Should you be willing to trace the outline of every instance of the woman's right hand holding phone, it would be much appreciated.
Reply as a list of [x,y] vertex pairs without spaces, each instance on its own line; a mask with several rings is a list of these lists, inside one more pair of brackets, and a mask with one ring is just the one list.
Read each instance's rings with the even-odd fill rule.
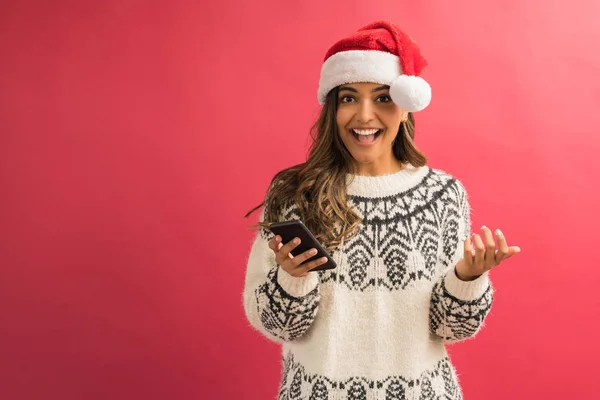
[[326,256],[307,263],[304,262],[317,254],[317,250],[314,248],[296,256],[291,255],[291,251],[300,244],[300,239],[297,238],[285,244],[282,243],[282,239],[278,234],[274,238],[269,241],[269,246],[275,254],[276,261],[284,271],[295,277],[300,277],[305,276],[314,268],[327,262]]

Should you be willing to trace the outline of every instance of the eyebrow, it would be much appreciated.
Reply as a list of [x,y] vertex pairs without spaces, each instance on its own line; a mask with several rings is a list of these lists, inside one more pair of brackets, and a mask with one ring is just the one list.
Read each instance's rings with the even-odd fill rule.
[[[358,93],[358,90],[349,86],[342,86],[344,87],[340,87],[339,92],[346,90],[349,91],[356,93]],[[377,87],[373,89],[372,88],[372,92],[375,92],[383,90],[387,90],[391,87],[388,85],[385,85]]]

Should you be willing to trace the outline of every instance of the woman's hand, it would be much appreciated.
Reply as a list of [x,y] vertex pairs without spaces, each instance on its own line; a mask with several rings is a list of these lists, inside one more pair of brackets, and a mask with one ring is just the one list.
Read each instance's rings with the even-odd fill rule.
[[[493,234],[489,228],[482,226],[483,239],[479,234],[474,234],[464,242],[464,256],[457,264],[455,268],[455,272],[458,278],[464,281],[469,281],[477,278],[487,271],[500,264],[503,260],[507,259],[520,252],[519,246],[508,246],[505,238],[503,234],[499,229],[495,232],[498,242],[498,246],[497,250]],[[473,239],[473,245],[470,243]]]
[[282,238],[278,235],[269,241],[269,246],[275,254],[276,261],[284,271],[295,277],[306,276],[310,270],[318,266],[327,262],[327,258],[323,257],[304,264],[303,263],[318,253],[316,249],[310,249],[303,253],[296,256],[291,255],[291,251],[300,244],[300,239],[297,238],[285,244],[281,244]]

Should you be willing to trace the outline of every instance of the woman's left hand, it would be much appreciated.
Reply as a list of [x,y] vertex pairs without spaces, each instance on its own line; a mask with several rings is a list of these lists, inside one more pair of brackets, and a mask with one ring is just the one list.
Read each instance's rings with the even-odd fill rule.
[[[484,273],[499,265],[502,261],[507,259],[520,252],[519,246],[508,246],[505,238],[502,232],[498,229],[495,233],[498,240],[498,247],[496,250],[496,244],[491,230],[485,226],[482,227],[483,239],[479,234],[474,234],[465,240],[464,245],[464,256],[457,264],[455,268],[455,272],[458,278],[464,281],[468,281],[476,279]],[[474,249],[471,243],[471,238],[473,241]]]

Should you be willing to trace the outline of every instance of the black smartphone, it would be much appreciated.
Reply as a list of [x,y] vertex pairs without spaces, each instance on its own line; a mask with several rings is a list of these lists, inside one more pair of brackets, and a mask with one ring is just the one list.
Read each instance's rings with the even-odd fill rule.
[[281,236],[283,245],[297,237],[300,238],[301,242],[296,248],[291,251],[292,256],[296,256],[313,248],[317,248],[317,254],[314,256],[306,260],[303,264],[325,256],[328,261],[311,270],[312,271],[317,271],[333,269],[337,267],[335,262],[329,253],[325,250],[308,229],[300,220],[293,220],[291,221],[278,222],[270,224],[270,230],[276,235]]

